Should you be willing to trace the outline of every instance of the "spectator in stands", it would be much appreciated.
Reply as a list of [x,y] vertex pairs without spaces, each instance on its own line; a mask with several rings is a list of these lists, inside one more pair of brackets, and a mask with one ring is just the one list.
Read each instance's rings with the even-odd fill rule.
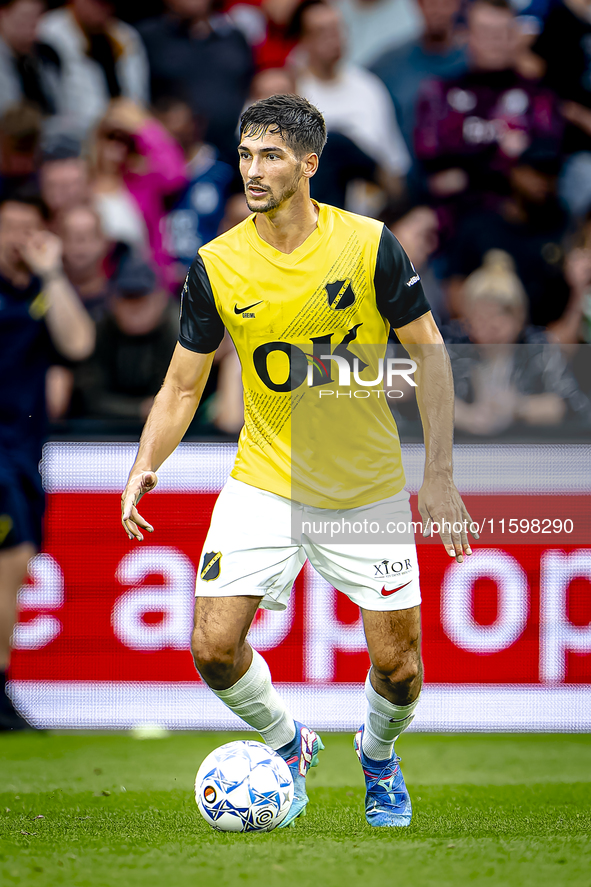
[[424,21],[424,29],[421,36],[389,49],[371,65],[371,69],[385,84],[395,106],[397,119],[410,152],[414,151],[413,138],[417,97],[423,83],[434,78],[443,80],[463,75],[467,69],[467,56],[465,48],[458,43],[455,33],[455,24],[461,0],[418,0],[418,6]]
[[252,52],[242,33],[234,27],[227,16],[213,14],[213,0],[167,0],[167,14],[140,24],[140,31],[147,49],[150,64],[153,101],[165,96],[176,96],[188,102],[194,113],[208,121],[204,138],[216,147],[229,162],[235,162],[236,130],[239,115],[246,99],[253,70]]
[[286,66],[282,68],[267,68],[256,73],[252,80],[247,104],[249,105],[257,101],[276,95],[284,95],[295,94],[296,90],[296,81],[292,70]]
[[[401,244],[421,278],[424,290],[428,295],[430,308],[439,325],[448,319],[445,309],[443,292],[430,264],[431,257],[437,251],[439,240],[437,215],[433,209],[427,206],[415,206],[407,199],[387,205],[380,215],[380,218]],[[398,391],[396,395],[388,395],[392,399],[390,404],[402,434],[409,429],[407,423],[413,423],[415,429],[420,422],[420,415],[414,389],[409,386],[403,386],[402,397],[398,383],[395,379],[387,388]],[[406,358],[407,354],[399,343],[397,335],[391,330],[387,356],[395,358]]]
[[190,264],[201,246],[216,237],[224,212],[225,203],[229,186],[234,176],[234,169],[219,159],[217,149],[203,141],[203,122],[195,118],[189,105],[177,99],[162,99],[157,104],[155,112],[161,123],[176,140],[183,150],[186,166],[187,184],[175,200],[171,210],[164,220],[166,250],[177,262],[176,278],[179,285],[183,282]]
[[244,423],[244,407],[241,364],[234,345],[227,331],[215,355],[211,373],[215,376],[215,388],[210,395],[207,386],[204,391],[201,412],[199,416],[204,431],[212,431],[236,439]]
[[120,98],[112,102],[97,131],[92,152],[93,166],[92,189],[105,234],[110,241],[122,241],[152,259],[160,273],[164,287],[175,287],[176,281],[170,258],[163,245],[161,222],[165,215],[165,199],[186,186],[185,161],[181,148],[158,121],[133,102]]
[[39,31],[41,40],[53,48],[60,60],[61,82],[58,104],[61,128],[84,137],[105,113],[112,98],[125,97],[138,103],[147,104],[149,100],[149,74],[145,50],[135,29],[115,17],[117,3],[113,0],[72,0],[67,7],[49,12],[42,19]]
[[50,219],[52,223],[58,214],[78,205],[89,202],[91,198],[88,165],[86,160],[81,155],[81,146],[79,140],[66,134],[56,133],[45,140],[42,146],[41,164],[39,170],[39,182],[43,199],[50,212]]
[[25,103],[11,107],[0,117],[0,199],[7,196],[14,190],[35,178],[37,154],[40,141],[42,120],[40,113],[35,107]]
[[445,328],[443,332],[451,356],[456,396],[456,428],[479,436],[500,434],[516,422],[537,426],[557,426],[569,413],[582,419],[589,408],[588,400],[580,393],[557,345],[550,345],[543,329],[527,325],[527,296],[508,253],[492,249],[484,258],[484,265],[470,275],[464,285],[464,319]]
[[397,180],[406,175],[410,166],[410,158],[396,122],[393,105],[383,84],[376,76],[361,68],[343,63],[344,36],[341,16],[337,9],[319,0],[305,0],[300,9],[300,46],[305,59],[305,68],[297,80],[298,92],[320,109],[324,116],[329,133],[338,132],[352,141],[360,150],[373,159],[393,181],[390,190],[396,191]]
[[300,0],[229,0],[223,5],[234,25],[241,30],[253,50],[257,69],[280,68],[284,66],[296,42],[290,27],[291,20]]
[[76,387],[78,396],[82,399],[85,414],[101,419],[124,419],[143,423],[162,383],[178,338],[178,306],[158,284],[156,276],[150,266],[131,254],[121,265],[113,281],[113,289],[107,313],[97,326],[97,344],[94,354],[76,373]]
[[591,212],[580,226],[565,262],[565,273],[571,286],[571,298],[561,319],[550,327],[550,335],[562,344],[562,349],[566,354],[580,389],[591,401]]
[[509,172],[533,138],[542,137],[554,142],[554,149],[557,154],[563,129],[554,94],[521,77],[512,69],[517,38],[514,16],[507,0],[475,0],[468,13],[468,48],[471,68],[469,72],[453,80],[429,82],[422,88],[418,102],[415,146],[417,157],[421,160],[432,199],[454,205],[456,213],[470,205],[481,206],[507,192]]
[[533,51],[543,63],[544,83],[553,90],[565,101],[561,111],[568,122],[565,133],[564,152],[570,157],[564,172],[561,192],[573,215],[583,216],[591,206],[591,78],[589,74],[591,47],[591,21],[588,0],[565,0],[552,4],[542,33],[532,47]]
[[348,61],[361,65],[371,65],[384,51],[418,38],[422,29],[422,22],[416,3],[412,0],[339,0],[338,5],[342,13],[349,40],[346,56]]
[[224,233],[249,217],[251,213],[246,202],[246,199],[243,191],[230,196],[226,202],[224,215],[221,221],[218,234]]
[[429,206],[402,206],[398,211],[393,207],[387,216],[381,216],[390,230],[400,242],[416,270],[420,272],[424,271],[430,258],[437,249],[438,245],[438,222],[436,214]]
[[311,197],[319,202],[373,217],[383,206],[387,198],[384,192],[388,192],[394,199],[400,195],[403,187],[402,179],[391,175],[381,169],[375,160],[363,151],[348,137],[337,131],[328,132],[327,140],[322,156],[323,161],[311,183]]
[[40,547],[44,497],[38,468],[46,427],[45,383],[48,370],[58,355],[71,361],[87,358],[94,345],[94,326],[62,271],[60,240],[44,229],[44,210],[39,197],[23,190],[14,193],[0,204],[0,387],[0,730],[20,730],[30,726],[14,709],[5,689],[10,655],[10,640],[15,623],[17,592],[25,577],[28,561]]
[[59,216],[57,229],[63,244],[63,258],[64,270],[72,286],[93,320],[99,321],[105,312],[109,289],[109,279],[107,258],[110,251],[110,245],[103,232],[99,215],[91,205],[79,205],[66,210]]
[[424,289],[428,294],[431,309],[439,324],[448,319],[442,288],[433,271],[430,262],[439,245],[439,227],[437,215],[431,207],[424,205],[412,205],[408,200],[388,205],[379,217],[399,241],[422,279]]
[[498,210],[484,210],[466,215],[446,253],[443,276],[448,280],[450,313],[455,316],[463,311],[457,297],[461,295],[461,284],[465,277],[480,266],[486,253],[491,249],[502,249],[512,256],[528,297],[528,316],[531,323],[544,327],[561,317],[569,301],[570,291],[564,272],[564,255],[563,242],[568,220],[557,199],[556,186],[560,162],[543,140],[533,143],[523,154],[509,174],[510,195],[502,199]]
[[0,0],[0,113],[11,106],[24,101],[31,103],[44,115],[55,114],[57,107],[57,97],[60,86],[60,60],[51,46],[38,42],[36,38],[39,21],[45,9],[45,0]]
[[[590,355],[586,360],[586,368],[591,370],[591,351],[588,347],[591,342],[591,219],[588,214],[565,258],[564,265],[564,276],[570,288],[570,297],[562,315],[556,322],[549,324],[548,330],[552,338],[565,346],[585,344],[585,351]],[[585,386],[591,393],[591,372]],[[569,352],[575,350],[567,347],[565,351]]]

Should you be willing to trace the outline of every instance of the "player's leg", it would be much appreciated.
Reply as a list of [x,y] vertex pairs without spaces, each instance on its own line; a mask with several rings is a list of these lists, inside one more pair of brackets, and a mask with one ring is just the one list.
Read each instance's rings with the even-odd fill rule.
[[372,667],[365,684],[367,703],[367,718],[355,737],[355,747],[362,765],[366,782],[366,818],[372,826],[405,826],[411,823],[412,807],[394,749],[394,741],[412,720],[418,700],[422,677],[420,650],[420,595],[417,553],[411,533],[405,533],[399,544],[385,543],[383,530],[390,525],[410,524],[411,516],[407,493],[403,492],[381,502],[333,514],[331,520],[343,521],[342,527],[378,525],[373,538],[352,536],[346,544],[323,538],[308,539],[305,548],[311,562],[321,575],[361,609]]
[[0,550],[0,730],[19,730],[31,728],[29,724],[15,709],[11,700],[6,693],[6,674],[10,661],[10,643],[17,616],[17,594],[26,576],[28,561],[34,556],[36,549],[32,543],[25,542],[12,547]]
[[194,627],[192,638],[192,651],[196,667],[203,679],[217,696],[239,717],[260,733],[266,743],[276,750],[292,742],[296,732],[294,721],[272,683],[270,671],[263,657],[249,645],[246,637],[261,600],[260,596],[237,596],[233,597],[196,597]]
[[0,730],[34,729],[16,709],[6,693],[6,675],[10,660],[10,643],[17,616],[17,595],[26,575],[28,562],[40,547],[44,506],[44,495],[36,463],[31,463],[27,470],[12,454],[0,446]]
[[363,736],[363,751],[372,760],[388,760],[393,756],[394,742],[412,721],[422,685],[423,670],[420,645],[421,638],[420,605],[406,609],[384,612],[362,609],[363,623],[372,666],[366,680],[367,711]]
[[318,752],[323,746],[318,736],[304,725],[294,721],[272,683],[270,671],[263,657],[245,639],[259,605],[274,609],[285,609],[294,582],[305,561],[305,553],[291,539],[291,505],[288,500],[240,482],[230,479],[217,501],[197,578],[194,632],[192,642],[193,655],[199,672],[221,701],[244,721],[259,732],[265,741],[286,760],[294,778],[294,800],[282,828],[304,813],[308,800],[305,787],[305,778],[308,768],[316,765]]
[[422,681],[422,664],[420,648],[420,606],[384,612],[362,609],[363,622],[372,666],[365,681],[365,692],[367,701],[365,722],[355,736],[355,748],[362,766],[366,783],[365,813],[369,825],[381,827],[404,827],[410,824],[412,817],[412,805],[394,748],[395,741],[411,722],[418,702]]
[[261,597],[247,596],[218,598],[196,597],[192,650],[197,669],[217,697],[240,718],[260,733],[265,742],[284,758],[291,770],[294,783],[294,797],[291,808],[279,827],[291,826],[294,820],[305,813],[308,802],[305,781],[308,768],[318,765],[318,752],[324,747],[316,733],[293,719],[281,697],[273,685],[269,668],[265,660],[246,640],[247,633],[261,601]]

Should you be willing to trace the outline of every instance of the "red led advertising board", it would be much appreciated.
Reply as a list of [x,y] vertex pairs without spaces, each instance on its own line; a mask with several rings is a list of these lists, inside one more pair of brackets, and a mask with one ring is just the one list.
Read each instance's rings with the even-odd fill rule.
[[[126,727],[154,722],[172,728],[233,728],[240,724],[205,687],[194,670],[189,648],[195,575],[215,499],[232,465],[233,445],[185,444],[162,468],[158,490],[142,501],[142,511],[156,529],[143,544],[130,544],[119,523],[119,495],[133,457],[133,445],[51,444],[45,450],[43,471],[48,497],[44,550],[31,564],[29,583],[22,590],[12,670],[12,693],[35,724],[51,727]],[[588,527],[591,500],[590,447],[560,446],[456,447],[456,480],[471,516],[481,524],[481,539],[463,566],[454,563],[439,543],[418,545],[423,605],[423,652],[426,684],[413,729],[424,730],[587,730],[591,728],[591,539]],[[322,729],[354,729],[363,718],[363,684],[369,663],[358,609],[306,565],[296,582],[288,609],[282,613],[261,611],[250,634],[253,645],[264,654],[295,715]],[[405,468],[415,516],[422,457],[420,446],[404,447]]]

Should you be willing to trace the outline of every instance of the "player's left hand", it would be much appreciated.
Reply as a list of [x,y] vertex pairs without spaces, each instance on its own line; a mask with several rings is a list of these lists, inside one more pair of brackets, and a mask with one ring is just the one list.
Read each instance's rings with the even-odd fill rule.
[[140,528],[144,529],[148,532],[153,532],[153,528],[139,513],[136,507],[143,495],[152,490],[156,487],[158,480],[156,473],[152,471],[144,471],[130,476],[121,498],[121,522],[130,540],[144,541]]
[[418,505],[423,524],[423,537],[432,535],[432,528],[438,532],[450,557],[454,557],[458,563],[463,563],[464,555],[468,556],[472,554],[467,534],[468,530],[476,541],[480,535],[471,529],[472,520],[450,475],[442,474],[425,479],[418,495]]
[[62,267],[62,242],[58,237],[48,231],[43,230],[32,233],[25,245],[21,250],[22,256],[32,273],[42,278],[61,271]]

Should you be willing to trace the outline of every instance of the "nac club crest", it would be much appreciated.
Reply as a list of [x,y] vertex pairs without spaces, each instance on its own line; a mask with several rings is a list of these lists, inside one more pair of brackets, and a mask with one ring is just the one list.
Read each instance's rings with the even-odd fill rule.
[[217,579],[220,575],[222,552],[208,552],[204,554],[200,575],[201,581],[211,581]]
[[328,300],[328,305],[335,310],[344,310],[350,307],[354,302],[356,297],[352,287],[350,278],[336,281],[327,284],[325,288]]

